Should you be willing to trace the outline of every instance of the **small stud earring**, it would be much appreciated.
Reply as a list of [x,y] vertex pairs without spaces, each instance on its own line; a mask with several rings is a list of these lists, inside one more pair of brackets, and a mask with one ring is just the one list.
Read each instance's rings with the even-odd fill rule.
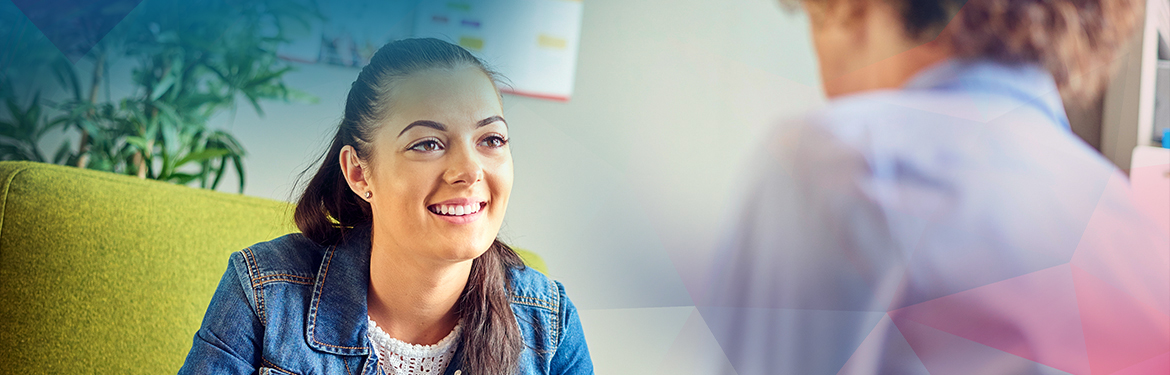
[[365,197],[366,199],[370,199],[372,195],[372,192],[368,191],[366,192],[365,193]]

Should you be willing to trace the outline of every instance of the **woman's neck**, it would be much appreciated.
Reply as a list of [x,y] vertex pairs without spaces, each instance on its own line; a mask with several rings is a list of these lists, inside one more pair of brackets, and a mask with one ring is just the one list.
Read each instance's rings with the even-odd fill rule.
[[471,261],[451,263],[425,259],[395,245],[393,241],[373,233],[371,239],[370,281],[367,299],[368,313],[383,331],[392,337],[411,344],[433,345],[450,333],[459,320],[455,307],[466,285],[470,273]]

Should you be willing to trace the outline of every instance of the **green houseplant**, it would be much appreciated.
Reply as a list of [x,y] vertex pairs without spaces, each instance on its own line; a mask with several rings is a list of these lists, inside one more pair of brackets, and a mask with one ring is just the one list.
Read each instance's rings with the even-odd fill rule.
[[[235,172],[242,193],[246,177],[242,161],[247,151],[230,132],[207,127],[210,117],[227,110],[233,115],[241,101],[263,116],[262,101],[304,102],[316,99],[287,86],[283,77],[294,69],[275,55],[289,28],[305,28],[319,16],[309,4],[271,0],[210,0],[196,2],[144,1],[83,57],[88,64],[72,64],[52,44],[28,30],[30,25],[10,8],[0,14],[5,19],[7,39],[37,52],[12,57],[0,78],[0,95],[5,110],[0,111],[0,160],[30,160],[71,165],[187,185],[196,183],[203,188],[216,189],[225,175]],[[111,59],[131,62],[131,94],[117,99],[109,97],[109,73]],[[76,146],[62,144],[50,159],[38,146],[41,138],[53,128],[77,134]],[[53,102],[42,98],[42,91],[55,91],[60,95]],[[99,100],[99,87],[106,87],[107,100]],[[21,82],[22,77],[53,77]]]

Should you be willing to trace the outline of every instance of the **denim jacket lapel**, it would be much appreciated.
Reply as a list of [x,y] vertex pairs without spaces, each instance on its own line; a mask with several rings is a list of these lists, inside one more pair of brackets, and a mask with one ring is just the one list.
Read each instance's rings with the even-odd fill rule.
[[327,250],[322,260],[315,283],[306,321],[306,341],[312,349],[333,354],[351,356],[367,356],[370,352],[366,335],[367,313],[367,294],[369,275],[369,262],[370,248],[368,227],[358,227],[345,232],[339,244],[331,247]]

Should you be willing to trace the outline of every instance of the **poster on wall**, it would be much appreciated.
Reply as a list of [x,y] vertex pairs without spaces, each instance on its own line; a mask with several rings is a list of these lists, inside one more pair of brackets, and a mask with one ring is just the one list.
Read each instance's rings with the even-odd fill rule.
[[291,42],[282,46],[278,53],[283,58],[297,62],[361,68],[366,65],[379,47],[392,40],[411,37],[413,30],[413,11],[423,0],[324,0],[319,2],[302,4],[316,7],[324,19],[312,23],[307,30],[301,30],[290,35]]
[[358,0],[325,0],[317,5],[326,20],[313,24],[308,31],[292,37],[293,41],[278,51],[283,58],[299,62],[350,67],[364,67],[378,47],[392,40],[411,37],[432,37],[448,41],[466,48],[506,78],[500,90],[513,94],[559,101],[569,101],[573,90],[583,6],[581,0],[402,0],[398,1]]
[[416,12],[414,35],[420,37],[435,37],[463,46],[484,60],[508,79],[511,87],[502,87],[505,92],[562,101],[569,100],[573,87],[581,25],[582,2],[571,0],[459,0],[455,1],[424,1]]

